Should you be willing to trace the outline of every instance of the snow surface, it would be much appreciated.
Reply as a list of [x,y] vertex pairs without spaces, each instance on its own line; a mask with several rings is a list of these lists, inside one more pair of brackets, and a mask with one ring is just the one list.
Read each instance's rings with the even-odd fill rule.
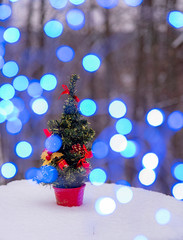
[[[183,240],[183,202],[177,200],[170,196],[138,188],[131,188],[133,192],[133,198],[129,203],[125,204],[120,203],[116,197],[116,186],[113,184],[104,184],[101,186],[95,186],[87,183],[85,191],[84,202],[82,206],[69,208],[67,207],[58,206],[55,201],[54,192],[52,188],[34,184],[31,181],[23,180],[12,182],[5,186],[0,186],[0,240],[78,240],[143,240]],[[101,197],[111,197],[116,203],[116,209],[112,214],[106,215],[100,215],[95,209],[95,201]],[[155,216],[157,211],[162,208],[167,209],[170,213],[170,221],[164,225],[160,225],[156,220]],[[138,235],[142,235],[147,238],[137,238]]]

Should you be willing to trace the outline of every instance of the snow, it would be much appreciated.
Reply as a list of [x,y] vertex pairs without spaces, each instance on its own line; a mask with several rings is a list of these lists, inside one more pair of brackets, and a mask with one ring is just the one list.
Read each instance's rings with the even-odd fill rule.
[[[112,184],[104,184],[100,186],[95,186],[88,183],[86,186],[83,205],[79,207],[71,207],[71,208],[59,206],[56,203],[53,189],[49,187],[44,187],[40,185],[34,184],[31,181],[23,180],[14,181],[5,186],[0,186],[0,240],[11,240],[15,239],[22,240],[72,240],[126,240],[179,240],[183,240],[183,202],[177,200],[170,196],[138,188],[131,188],[133,196],[128,203],[120,203],[116,196],[116,185]],[[95,206],[96,201],[102,197],[108,197],[113,199],[116,204],[116,208],[113,213],[106,215],[101,215],[96,211]],[[155,216],[157,211],[162,208],[168,210],[170,214],[170,221],[163,225],[158,223]],[[140,238],[139,235],[145,236]]]

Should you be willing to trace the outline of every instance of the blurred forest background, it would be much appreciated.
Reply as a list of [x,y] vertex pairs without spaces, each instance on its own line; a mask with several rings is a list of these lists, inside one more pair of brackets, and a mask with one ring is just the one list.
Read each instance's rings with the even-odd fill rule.
[[[8,4],[12,10],[12,14],[8,19],[1,21],[0,34],[2,35],[4,30],[11,26],[18,28],[21,34],[19,41],[12,43],[6,42],[0,35],[1,45],[5,50],[3,58],[5,62],[12,60],[17,62],[19,69],[18,75],[26,75],[30,82],[36,79],[40,80],[44,74],[51,73],[55,75],[58,81],[57,86],[53,91],[43,91],[42,96],[47,100],[49,107],[45,114],[39,115],[33,112],[30,106],[31,96],[25,91],[16,91],[15,96],[22,99],[29,119],[23,126],[20,132],[12,134],[7,131],[6,125],[8,120],[0,123],[0,165],[10,161],[17,165],[17,173],[13,178],[7,179],[1,175],[1,184],[14,180],[25,178],[25,174],[29,168],[40,166],[40,156],[44,146],[45,136],[42,129],[47,128],[47,120],[56,119],[61,115],[64,98],[58,99],[62,89],[62,84],[67,84],[70,74],[75,73],[81,75],[77,95],[80,99],[91,98],[97,103],[97,113],[87,119],[96,133],[96,141],[104,141],[108,149],[105,157],[94,157],[92,163],[94,168],[99,167],[107,172],[107,182],[126,181],[133,186],[145,188],[171,194],[173,184],[183,181],[180,176],[177,180],[173,171],[176,163],[183,163],[183,149],[182,145],[183,135],[182,126],[177,130],[170,129],[167,123],[168,118],[173,111],[183,112],[183,88],[182,80],[183,72],[183,43],[182,28],[174,28],[167,20],[168,14],[172,11],[183,11],[183,0],[145,0],[136,6],[130,6],[122,0],[116,1],[108,1],[114,3],[114,7],[108,8],[100,6],[100,1],[88,0],[79,5],[74,5],[68,1],[64,8],[58,9],[54,8],[48,0],[22,0],[16,1],[0,0],[0,4]],[[115,126],[118,119],[111,117],[108,111],[108,105],[115,99],[121,99],[127,106],[126,117],[133,123],[133,130],[125,137],[136,142],[138,150],[134,156],[126,158],[119,153],[112,151],[109,145],[110,137],[116,133]],[[156,180],[148,186],[144,185],[139,179],[139,173],[142,169],[142,157],[149,152],[156,153],[159,159],[159,164],[155,170]],[[70,28],[66,20],[66,14],[72,8],[82,10],[85,15],[85,25],[77,31]],[[86,71],[82,65],[82,58],[89,53],[93,53],[99,56],[101,60],[101,65],[97,71],[91,72]],[[54,18],[63,24],[63,32],[60,37],[52,38],[46,35],[44,31],[45,24]],[[161,109],[164,114],[164,123],[158,127],[150,126],[146,120],[147,112],[155,108]],[[26,140],[32,145],[33,152],[29,157],[24,159],[17,156],[15,149],[17,142]],[[75,53],[73,60],[66,62],[60,61],[56,55],[56,50],[63,44],[71,47]],[[0,76],[0,86],[6,83],[12,84],[14,78],[6,77],[1,71]]]

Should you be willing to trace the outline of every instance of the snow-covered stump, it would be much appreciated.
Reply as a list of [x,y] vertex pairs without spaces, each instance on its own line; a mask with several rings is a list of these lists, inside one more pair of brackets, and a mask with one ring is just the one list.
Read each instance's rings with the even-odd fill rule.
[[[170,196],[138,188],[131,188],[130,197],[122,198],[121,202],[128,202],[126,203],[120,203],[116,194],[116,185],[112,184],[104,184],[101,186],[94,186],[88,183],[86,187],[83,205],[79,207],[73,207],[71,208],[59,206],[56,203],[53,189],[49,187],[43,187],[26,180],[12,182],[5,186],[0,186],[0,239],[5,240],[19,239],[20,240],[48,240],[52,239],[77,240],[91,240],[89,239],[99,240],[103,239],[108,240],[146,240],[183,240],[183,203]],[[109,213],[111,208],[111,214],[102,215],[96,211],[96,200],[104,198],[110,200],[105,207],[105,200],[101,206],[102,201],[97,205],[104,210],[103,214]],[[112,208],[109,204],[111,200]]]

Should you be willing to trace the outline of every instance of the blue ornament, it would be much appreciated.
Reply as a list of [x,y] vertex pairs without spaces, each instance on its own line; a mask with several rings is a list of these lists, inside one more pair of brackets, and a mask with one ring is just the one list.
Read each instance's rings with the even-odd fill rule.
[[56,152],[57,151],[61,148],[62,144],[62,140],[60,136],[58,135],[52,135],[46,139],[45,143],[45,147],[48,151],[52,152]]
[[41,181],[44,183],[51,183],[55,181],[56,181],[56,180],[58,177],[58,172],[56,168],[52,166],[44,165],[46,166],[43,166],[39,169],[41,169],[42,177]]

